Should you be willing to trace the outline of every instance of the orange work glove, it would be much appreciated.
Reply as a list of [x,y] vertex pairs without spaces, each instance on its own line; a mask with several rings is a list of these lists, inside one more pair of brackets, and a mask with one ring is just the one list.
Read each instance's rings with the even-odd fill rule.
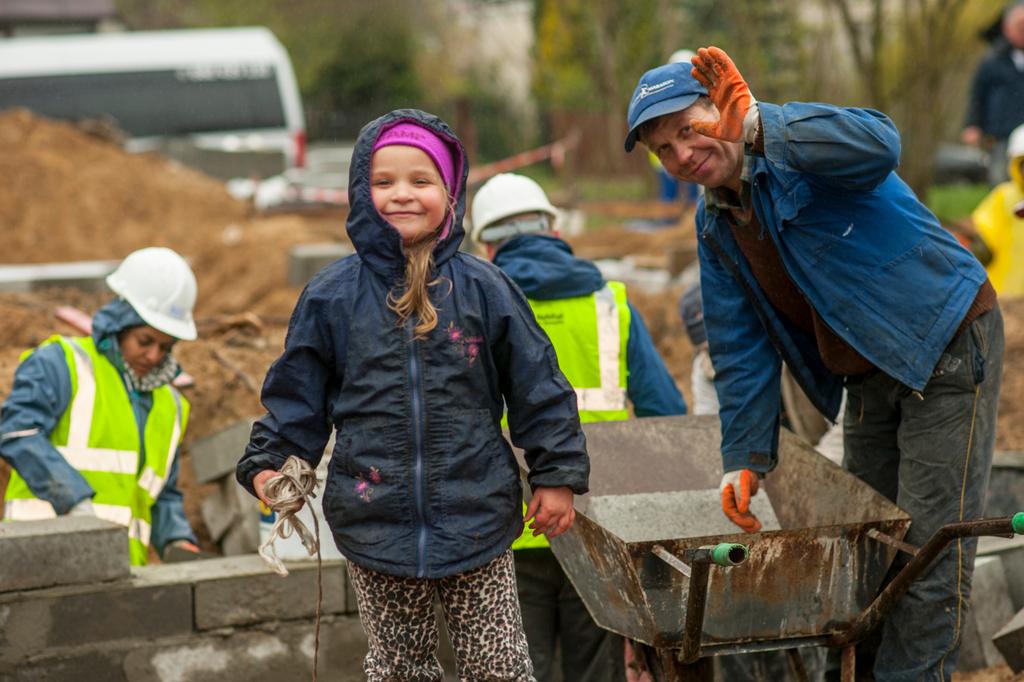
[[708,48],[700,48],[691,61],[694,67],[691,73],[708,91],[708,96],[719,111],[719,120],[692,120],[692,128],[703,135],[732,142],[743,140],[752,144],[758,118],[756,104],[747,84],[730,58],[723,50],[713,46]]
[[723,476],[720,486],[722,509],[725,515],[735,524],[748,533],[755,533],[761,529],[761,523],[750,511],[750,498],[757,493],[759,486],[759,478],[757,472],[747,469],[737,471],[729,472]]

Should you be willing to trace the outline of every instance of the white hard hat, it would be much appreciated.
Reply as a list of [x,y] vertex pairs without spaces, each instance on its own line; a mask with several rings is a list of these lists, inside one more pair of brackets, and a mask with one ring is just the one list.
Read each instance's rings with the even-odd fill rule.
[[534,212],[546,213],[553,219],[557,218],[558,213],[539,184],[526,176],[510,173],[501,173],[488,180],[476,193],[472,203],[472,231],[471,236],[474,241],[480,242],[483,231],[490,226],[506,218],[520,214]]
[[130,253],[106,279],[109,288],[126,300],[148,325],[175,338],[183,340],[194,340],[197,336],[193,313],[197,292],[196,280],[190,267],[182,257],[171,249],[160,247],[149,247]]
[[690,62],[696,53],[688,49],[679,49],[670,56],[667,63],[677,63]]
[[1024,123],[1013,130],[1009,137],[1007,145],[1007,157],[1012,160],[1019,157],[1024,156]]

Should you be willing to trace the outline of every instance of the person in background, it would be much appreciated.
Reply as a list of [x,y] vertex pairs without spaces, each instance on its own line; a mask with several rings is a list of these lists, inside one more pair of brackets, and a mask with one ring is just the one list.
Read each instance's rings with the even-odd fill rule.
[[1024,293],[1024,123],[1015,129],[1009,138],[1007,150],[1009,180],[996,186],[973,211],[971,217],[974,229],[991,255],[991,260],[985,265],[988,275],[997,293],[1004,296],[1018,296]]
[[449,127],[435,116],[415,109],[401,109],[366,124],[356,142],[350,172],[347,230],[357,253],[325,268],[306,286],[293,312],[283,354],[269,369],[261,396],[268,413],[254,424],[249,445],[237,468],[236,479],[266,504],[265,487],[293,453],[316,469],[332,428],[338,432],[323,499],[325,516],[348,568],[369,645],[363,668],[368,680],[441,680],[434,598],[440,599],[461,679],[527,682],[534,679],[518,603],[511,545],[523,530],[522,490],[517,462],[500,426],[506,404],[511,441],[523,450],[532,494],[527,517],[539,532],[555,537],[574,523],[573,497],[588,490],[589,463],[573,390],[559,370],[554,350],[516,286],[494,265],[461,251],[468,165],[463,147]]
[[[637,310],[627,300],[626,286],[620,282],[606,281],[594,263],[575,257],[570,246],[558,237],[558,213],[539,184],[526,176],[508,173],[492,177],[477,192],[472,203],[473,239],[485,249],[488,257],[522,289],[537,320],[552,342],[561,369],[575,390],[581,422],[628,419],[630,403],[638,417],[686,414],[686,404],[657,351]],[[555,651],[561,649],[561,678],[581,682],[618,681],[624,679],[622,638],[596,625],[555,557],[544,535],[535,535],[527,528],[513,545],[518,591],[528,643],[538,681],[556,680]]]
[[[677,63],[648,71],[641,77],[628,108],[627,152],[642,141],[676,177],[701,183],[706,189],[696,223],[705,326],[720,406],[724,476],[720,485],[723,513],[744,530],[757,533],[761,524],[749,510],[749,499],[777,463],[781,366],[784,362],[818,411],[834,421],[846,386],[843,466],[907,511],[913,519],[906,541],[920,546],[944,523],[981,517],[993,452],[1003,353],[1002,319],[995,293],[981,264],[948,233],[896,173],[901,145],[893,122],[877,111],[819,104],[758,102],[727,53],[715,47],[699,49],[691,68]],[[943,549],[929,572],[916,580],[884,621],[881,644],[872,666],[876,680],[950,679],[955,668],[977,541],[963,538]]]
[[691,389],[693,397],[693,415],[717,415],[719,410],[718,398],[713,385],[714,373],[703,321],[703,307],[699,284],[694,284],[685,290],[679,301],[680,313],[683,325],[694,351],[694,356],[691,369]]
[[965,127],[961,134],[962,143],[976,146],[981,145],[987,138],[990,143],[989,181],[992,186],[1007,181],[1007,146],[1010,133],[1018,126],[1024,124],[1024,0],[1016,0],[1003,11],[1001,23],[1001,34],[976,69],[969,96]]
[[168,248],[149,247],[130,254],[106,280],[118,297],[100,309],[93,318],[91,337],[53,336],[25,355],[15,374],[13,389],[0,410],[0,455],[14,468],[4,496],[4,520],[37,520],[63,515],[96,516],[128,527],[130,563],[146,565],[149,545],[165,558],[175,550],[180,556],[199,555],[195,536],[186,519],[182,494],[177,486],[180,448],[189,417],[189,402],[170,383],[182,371],[171,351],[179,340],[194,340],[197,336],[192,314],[197,292],[195,277],[185,260]]

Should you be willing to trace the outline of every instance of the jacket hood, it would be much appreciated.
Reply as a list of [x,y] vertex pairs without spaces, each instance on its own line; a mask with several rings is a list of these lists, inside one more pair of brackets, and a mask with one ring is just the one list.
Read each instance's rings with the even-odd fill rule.
[[147,324],[128,302],[121,298],[117,298],[99,309],[92,319],[92,330],[91,335],[97,347],[103,350],[111,346],[109,340],[123,330]]
[[373,145],[382,132],[402,122],[414,122],[429,129],[450,144],[456,162],[455,185],[450,191],[456,205],[454,216],[441,233],[434,250],[435,265],[440,266],[457,252],[464,237],[463,219],[466,206],[466,180],[468,165],[464,148],[450,127],[436,116],[416,109],[400,109],[391,112],[367,124],[361,131],[356,142],[350,167],[348,190],[350,209],[346,227],[349,236],[358,254],[369,268],[389,281],[399,280],[404,276],[405,256],[400,235],[373,206],[370,190],[370,173]]
[[588,295],[604,287],[605,281],[597,267],[593,263],[575,257],[569,244],[556,237],[544,235],[520,235],[510,240],[499,249],[493,263],[509,275],[528,297],[537,300],[551,300]]

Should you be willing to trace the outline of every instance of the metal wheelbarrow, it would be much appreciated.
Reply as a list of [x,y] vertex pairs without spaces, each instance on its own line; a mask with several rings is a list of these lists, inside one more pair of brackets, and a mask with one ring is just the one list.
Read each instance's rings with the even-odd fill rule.
[[[598,625],[642,644],[649,670],[657,681],[710,679],[710,656],[821,645],[842,648],[843,680],[853,680],[855,644],[872,632],[911,583],[953,538],[1024,533],[1024,515],[947,524],[919,549],[902,542],[911,520],[897,506],[784,430],[780,435],[780,464],[763,482],[759,512],[766,529],[755,535],[744,534],[724,518],[718,505],[717,486],[722,475],[718,418],[686,416],[585,424],[592,465],[589,495],[577,498],[575,527],[550,542],[553,551]],[[914,556],[880,593],[883,581],[898,551]]]

